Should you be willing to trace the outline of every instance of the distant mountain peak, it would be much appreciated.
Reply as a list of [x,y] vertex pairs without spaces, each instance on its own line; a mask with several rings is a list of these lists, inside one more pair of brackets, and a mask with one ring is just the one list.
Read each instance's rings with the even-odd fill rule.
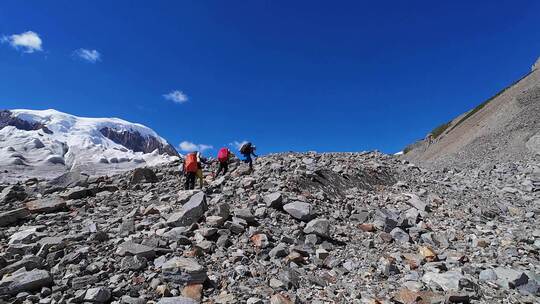
[[3,178],[23,178],[27,176],[32,176],[48,178],[61,174],[68,170],[77,169],[85,171],[91,174],[101,174],[126,170],[147,165],[154,165],[174,160],[179,156],[178,152],[164,139],[151,129],[143,125],[116,118],[93,118],[79,117],[54,110],[18,110],[0,110],[0,168],[3,172]]

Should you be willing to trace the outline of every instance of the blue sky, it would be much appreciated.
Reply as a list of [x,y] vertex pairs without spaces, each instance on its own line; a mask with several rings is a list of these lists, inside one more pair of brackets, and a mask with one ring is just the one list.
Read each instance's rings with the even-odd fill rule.
[[150,126],[177,147],[181,141],[217,147],[248,139],[256,143],[260,153],[287,151],[357,151],[377,149],[386,152],[397,152],[407,144],[422,137],[434,127],[477,105],[529,71],[530,67],[540,54],[540,1],[137,1],[133,0],[97,1],[36,1],[2,0],[0,6],[0,108],[55,109],[77,115],[93,117],[118,117]]

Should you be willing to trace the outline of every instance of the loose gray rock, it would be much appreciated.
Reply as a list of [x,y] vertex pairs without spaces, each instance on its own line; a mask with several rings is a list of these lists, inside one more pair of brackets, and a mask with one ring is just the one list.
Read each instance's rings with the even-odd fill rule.
[[197,223],[204,213],[208,208],[206,202],[206,197],[203,192],[199,192],[191,197],[187,203],[182,206],[181,211],[174,213],[168,218],[167,223],[170,226],[177,227],[188,226],[192,224]]
[[310,204],[301,202],[293,202],[283,206],[283,209],[289,214],[293,217],[299,220],[304,221],[308,221],[313,218],[314,214],[313,213],[312,207]]
[[23,269],[18,270],[10,276],[5,276],[0,282],[0,295],[15,295],[21,292],[28,292],[39,291],[43,287],[47,287],[53,285],[53,280],[51,276],[48,271],[35,269],[30,271],[26,271]]
[[459,282],[463,277],[462,272],[454,271],[446,271],[448,272],[441,273],[429,272],[424,274],[422,278],[423,282],[429,285],[435,284],[439,287],[446,292],[451,291],[455,291],[459,290]]
[[174,257],[166,262],[162,266],[162,275],[164,280],[173,282],[179,284],[194,284],[203,283],[207,278],[206,269],[202,266],[198,264],[196,260],[187,258],[178,257]]
[[303,231],[306,234],[315,234],[321,237],[326,238],[330,238],[330,221],[326,219],[314,219],[309,222],[306,226]]
[[510,268],[498,267],[494,269],[494,271],[497,277],[496,283],[500,286],[506,288],[511,288],[513,289],[525,284],[527,284],[529,278],[524,272],[512,269]]
[[1,213],[0,214],[0,227],[6,227],[26,218],[29,214],[28,210],[24,208],[19,208],[13,210]]
[[65,201],[59,197],[50,197],[36,200],[26,203],[26,208],[32,213],[51,213],[66,210],[67,206]]
[[131,242],[126,242],[120,245],[119,245],[116,251],[116,254],[121,256],[132,255],[136,255],[141,257],[148,258],[150,259],[155,257],[155,252],[154,248],[144,245]]
[[95,287],[97,288],[92,288],[87,290],[84,297],[84,301],[86,301],[94,303],[104,303],[108,301],[111,297],[111,293],[108,288],[100,287]]
[[178,297],[166,297],[161,299],[156,303],[159,304],[197,304],[198,302],[190,298],[185,297],[181,296],[176,296]]
[[407,243],[410,241],[410,237],[408,233],[407,233],[401,229],[396,227],[390,233],[393,239],[401,243]]
[[147,263],[147,262],[146,258],[138,256],[134,255],[136,256],[128,256],[124,257],[121,261],[121,268],[127,270],[132,270],[134,271],[142,269],[146,267]]
[[274,193],[268,194],[264,196],[264,201],[267,207],[271,208],[280,209],[282,206],[283,199],[281,193],[276,192]]

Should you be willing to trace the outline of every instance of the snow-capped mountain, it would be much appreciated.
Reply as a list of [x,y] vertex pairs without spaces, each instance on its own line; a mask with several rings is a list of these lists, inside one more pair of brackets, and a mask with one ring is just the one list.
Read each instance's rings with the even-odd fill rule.
[[150,166],[174,160],[179,156],[176,150],[164,139],[151,129],[140,124],[132,123],[116,118],[87,118],[74,116],[54,110],[37,111],[33,110],[0,110],[0,169],[2,173],[0,179],[32,177],[54,177],[67,171],[77,169],[91,174],[106,173],[125,170],[141,166]]

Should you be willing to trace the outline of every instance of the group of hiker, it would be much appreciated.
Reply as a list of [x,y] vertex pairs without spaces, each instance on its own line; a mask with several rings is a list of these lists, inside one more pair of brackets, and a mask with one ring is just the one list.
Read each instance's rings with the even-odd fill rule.
[[[196,180],[198,178],[200,185],[201,190],[204,185],[204,178],[202,168],[205,163],[207,165],[211,163],[199,153],[201,152],[196,151],[188,154],[185,156],[183,166],[183,171],[185,178],[185,190],[191,190],[195,188]],[[217,156],[218,168],[213,177],[218,177],[222,172],[224,176],[228,171],[230,161],[236,156],[227,147],[223,147],[218,152]],[[240,147],[239,151],[244,157],[243,161],[249,165],[250,171],[253,171],[253,157],[258,157],[255,153],[257,147],[250,142],[246,142]]]

